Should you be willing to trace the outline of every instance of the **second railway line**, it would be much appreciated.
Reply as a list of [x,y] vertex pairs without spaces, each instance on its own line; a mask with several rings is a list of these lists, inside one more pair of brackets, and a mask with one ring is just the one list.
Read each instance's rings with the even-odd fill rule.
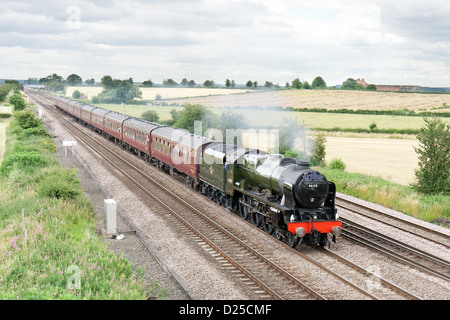
[[[334,296],[332,293],[331,298],[334,298],[338,296]],[[414,297],[412,296],[408,297],[405,297],[408,299]],[[119,149],[121,148],[116,148]]]

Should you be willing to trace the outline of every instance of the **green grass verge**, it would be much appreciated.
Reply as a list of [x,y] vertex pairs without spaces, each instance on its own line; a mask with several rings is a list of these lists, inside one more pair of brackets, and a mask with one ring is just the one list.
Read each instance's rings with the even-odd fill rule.
[[328,168],[316,168],[326,176],[329,181],[333,181],[336,185],[337,191],[349,195],[382,205],[404,213],[422,220],[431,222],[439,218],[450,219],[450,195],[423,195],[416,192],[410,187],[394,183],[378,178],[355,173],[349,173],[342,170],[335,170]]
[[[61,167],[54,154],[56,149],[53,141],[39,130],[25,133],[14,118],[9,128],[5,156],[0,171],[0,299],[145,299],[150,295],[159,298],[164,298],[164,293],[146,292],[143,282],[144,270],[135,267],[122,255],[117,255],[110,251],[107,246],[95,233],[96,215],[88,198],[82,191],[77,171]],[[164,292],[158,285],[152,285],[160,292]]]

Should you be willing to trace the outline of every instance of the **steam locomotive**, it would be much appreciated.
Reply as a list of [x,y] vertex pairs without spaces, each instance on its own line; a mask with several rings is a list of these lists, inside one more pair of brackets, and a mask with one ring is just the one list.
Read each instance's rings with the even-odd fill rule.
[[334,202],[336,190],[335,184],[327,180],[323,174],[310,168],[309,162],[284,157],[278,154],[269,154],[263,151],[220,142],[180,129],[164,126],[137,118],[82,103],[61,97],[47,96],[56,107],[76,120],[171,175],[182,176],[188,186],[208,197],[217,203],[229,209],[276,238],[295,248],[302,242],[317,246],[324,246],[329,242],[328,235],[336,242],[336,237],[341,234],[342,228]]

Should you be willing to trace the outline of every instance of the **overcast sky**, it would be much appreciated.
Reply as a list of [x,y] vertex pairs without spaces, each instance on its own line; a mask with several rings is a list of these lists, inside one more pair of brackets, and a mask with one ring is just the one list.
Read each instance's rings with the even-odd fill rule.
[[370,84],[407,84],[450,87],[450,0],[372,0],[368,1],[332,0],[287,1],[251,0],[204,1],[200,0],[181,1],[177,0],[123,1],[92,0],[68,1],[55,0],[11,1],[0,0],[0,78],[26,79],[30,77],[41,78],[53,73],[66,77],[73,72],[85,79],[93,78],[98,81],[106,74],[119,79],[132,78],[136,81],[152,80],[158,84],[169,77],[180,83],[183,78],[201,83],[208,79],[222,84],[228,78],[240,83],[250,80],[263,84],[267,81],[282,85],[297,78],[311,82],[317,76],[322,76],[328,85],[340,84],[348,78],[364,78]]

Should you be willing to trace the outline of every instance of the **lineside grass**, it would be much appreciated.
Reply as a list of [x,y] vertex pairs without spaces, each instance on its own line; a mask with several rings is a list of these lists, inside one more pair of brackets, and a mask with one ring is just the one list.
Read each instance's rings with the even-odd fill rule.
[[450,219],[450,195],[423,195],[416,192],[409,186],[393,183],[377,177],[371,177],[361,174],[344,172],[344,170],[334,170],[328,167],[324,168],[316,168],[323,173],[329,181],[333,181],[336,185],[337,191],[349,195],[382,205],[425,221],[433,222],[440,218]]
[[135,267],[122,255],[114,255],[95,233],[95,213],[91,204],[81,188],[77,171],[61,167],[53,153],[56,148],[50,136],[36,130],[32,135],[27,135],[18,123],[17,119],[13,119],[9,128],[5,156],[0,169],[0,299],[146,299],[153,292],[147,293],[144,287],[144,270]]

